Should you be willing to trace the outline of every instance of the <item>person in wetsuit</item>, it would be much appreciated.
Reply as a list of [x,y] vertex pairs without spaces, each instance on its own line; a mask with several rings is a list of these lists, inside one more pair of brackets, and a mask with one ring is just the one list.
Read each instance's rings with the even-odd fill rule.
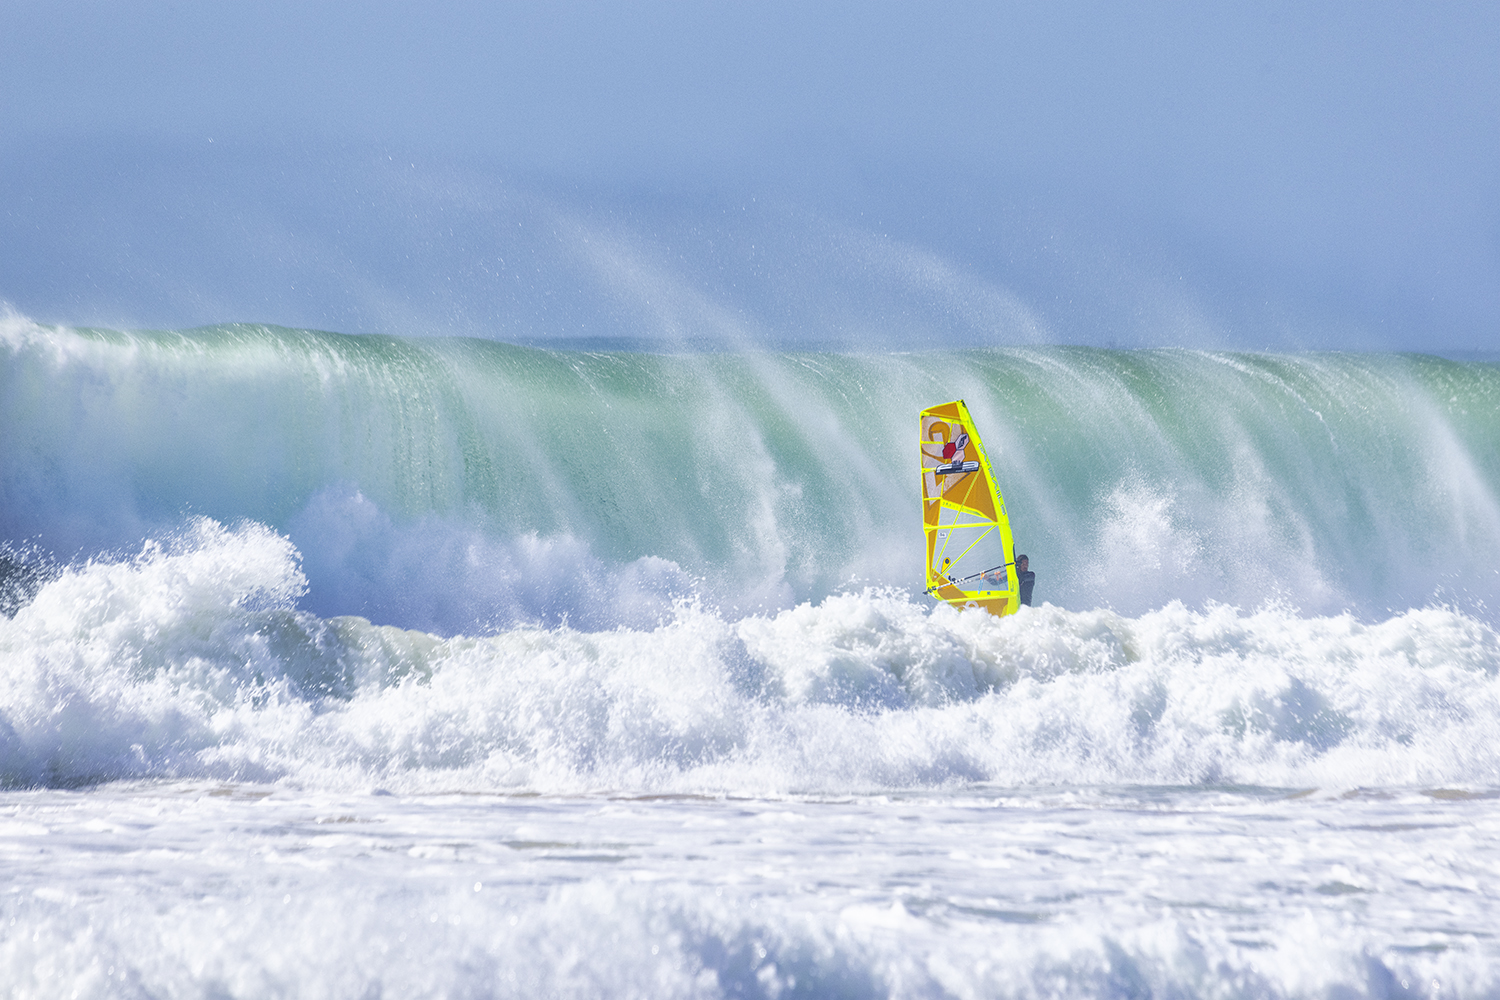
[[[1017,571],[1019,598],[1019,603],[1030,606],[1035,579],[1035,573],[1028,569],[1029,561],[1027,556],[1021,555],[1014,560]],[[1003,566],[981,573],[981,579],[1003,588],[1006,580]]]

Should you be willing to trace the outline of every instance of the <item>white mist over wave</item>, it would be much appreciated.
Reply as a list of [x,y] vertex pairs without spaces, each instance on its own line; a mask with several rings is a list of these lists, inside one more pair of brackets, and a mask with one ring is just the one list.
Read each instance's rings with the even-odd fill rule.
[[288,535],[303,554],[309,589],[302,607],[325,617],[347,614],[453,636],[527,624],[648,627],[688,593],[740,613],[818,601],[858,582],[907,587],[922,558],[910,461],[912,414],[937,398],[966,397],[996,462],[1020,548],[1039,572],[1038,598],[1076,609],[1106,606],[1133,617],[1178,600],[1199,609],[1216,600],[1249,609],[1278,598],[1316,615],[1353,610],[1366,620],[1441,599],[1479,615],[1500,596],[1500,467],[1493,458],[1499,368],[1413,356],[1229,354],[1042,348],[890,355],[555,352],[477,341],[355,337],[233,324],[183,333],[51,330],[12,316],[0,326],[0,538],[45,548],[62,562],[101,551],[129,551],[195,513],[229,524],[247,518]]
[[430,516],[410,525],[398,525],[357,489],[319,492],[290,522],[289,533],[301,539],[308,573],[327,582],[305,607],[324,614],[349,613],[437,633],[480,632],[521,624],[540,625],[562,623],[589,630],[619,626],[648,627],[670,617],[675,603],[693,594],[696,582],[669,560],[648,555],[619,566],[596,557],[585,543],[567,534],[543,537],[533,532],[503,541],[453,519]]
[[1347,616],[1307,617],[1276,603],[1248,613],[1225,605],[1193,611],[1176,603],[1132,619],[1106,610],[1075,612],[1044,605],[1005,619],[921,605],[899,591],[865,590],[738,620],[681,599],[655,627],[512,627],[490,635],[445,637],[295,609],[306,583],[290,541],[265,527],[198,521],[131,559],[68,566],[0,628],[0,770],[11,787],[165,777],[288,782],[306,787],[425,789],[454,787],[562,792],[600,789],[763,794],[998,783],[1003,785],[1132,783],[1324,786],[1497,783],[1500,777],[1500,638],[1489,624],[1446,607],[1415,609],[1372,624]]

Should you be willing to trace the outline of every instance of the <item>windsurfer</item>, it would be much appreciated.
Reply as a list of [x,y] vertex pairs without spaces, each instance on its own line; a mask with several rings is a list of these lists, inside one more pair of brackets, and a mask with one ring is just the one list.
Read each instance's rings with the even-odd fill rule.
[[1016,560],[1016,564],[1019,586],[1019,603],[1031,607],[1033,590],[1035,579],[1035,573],[1029,570],[1029,558],[1025,555],[1019,555]]
[[[1030,606],[1035,579],[1035,573],[1029,570],[1029,561],[1027,556],[1021,555],[1015,560],[1019,586],[1019,603]],[[1006,583],[1005,567],[1001,566],[981,573],[981,580],[1003,588]]]

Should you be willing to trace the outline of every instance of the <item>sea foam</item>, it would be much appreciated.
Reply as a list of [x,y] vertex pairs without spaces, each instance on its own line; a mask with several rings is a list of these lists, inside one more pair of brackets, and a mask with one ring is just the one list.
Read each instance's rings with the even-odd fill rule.
[[900,591],[861,588],[783,610],[736,616],[681,598],[655,626],[599,630],[529,625],[450,637],[297,610],[305,581],[288,538],[250,521],[231,528],[201,518],[132,557],[67,566],[0,628],[5,679],[0,707],[5,782],[13,787],[158,777],[294,782],[312,787],[481,788],[554,792],[600,790],[761,793],[949,786],[954,783],[1043,784],[1476,785],[1500,779],[1500,638],[1489,624],[1451,608],[1432,605],[1368,623],[1350,615],[1306,616],[1275,602],[1249,612],[1222,604],[1193,610],[1177,602],[1136,617],[1042,605],[1003,619],[935,606]]

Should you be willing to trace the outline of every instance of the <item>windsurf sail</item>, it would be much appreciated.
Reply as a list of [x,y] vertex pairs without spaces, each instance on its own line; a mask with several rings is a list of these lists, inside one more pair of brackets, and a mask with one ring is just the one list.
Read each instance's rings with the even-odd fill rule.
[[1002,495],[965,403],[959,400],[924,409],[920,414],[922,502],[927,563],[926,578],[928,595],[960,607],[980,607],[998,616],[1014,613],[1020,601],[1012,535]]

